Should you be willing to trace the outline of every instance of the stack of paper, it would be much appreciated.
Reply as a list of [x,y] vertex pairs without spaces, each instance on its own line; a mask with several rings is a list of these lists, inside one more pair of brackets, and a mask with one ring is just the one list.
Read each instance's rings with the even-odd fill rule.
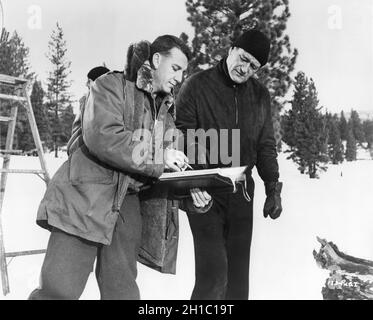
[[156,185],[163,186],[167,186],[174,195],[181,197],[190,195],[190,189],[195,188],[205,189],[211,193],[230,192],[228,193],[237,192],[237,185],[241,182],[246,182],[245,170],[248,168],[246,167],[223,168],[200,170],[193,170],[180,172],[164,173],[159,179]]

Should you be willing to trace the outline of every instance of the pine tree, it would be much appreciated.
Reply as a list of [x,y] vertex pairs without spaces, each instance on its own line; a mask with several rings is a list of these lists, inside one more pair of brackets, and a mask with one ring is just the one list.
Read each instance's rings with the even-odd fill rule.
[[354,110],[351,110],[350,120],[353,132],[355,139],[360,145],[364,142],[365,142],[364,132],[363,128],[358,112]]
[[344,150],[339,129],[339,120],[337,115],[333,115],[329,120],[329,139],[328,143],[329,147],[328,149],[329,157],[333,164],[337,164],[342,163],[344,159],[343,156]]
[[295,136],[295,131],[294,127],[295,119],[295,112],[291,109],[285,113],[282,117],[281,124],[281,126],[283,130],[283,140],[291,149],[295,147],[296,143]]
[[310,178],[317,178],[317,170],[327,170],[324,164],[328,161],[327,150],[327,140],[328,134],[326,117],[322,115],[318,106],[318,101],[316,88],[312,79],[308,80],[303,72],[299,72],[296,77],[295,88],[292,104],[292,111],[287,113],[288,118],[294,131],[294,146],[289,150],[290,154],[288,158],[293,160],[297,164],[300,171],[308,174]]
[[71,136],[73,121],[74,123],[75,116],[73,112],[73,108],[70,104],[66,109],[63,110],[61,115],[62,129],[61,141],[63,144],[67,144]]
[[36,122],[41,140],[44,145],[50,147],[52,146],[52,141],[51,130],[48,115],[48,110],[46,105],[44,102],[45,92],[40,81],[35,81],[33,87],[31,95],[31,101],[35,117]]
[[364,136],[365,136],[367,144],[368,144],[367,147],[368,149],[372,149],[373,147],[373,120],[365,120],[363,123]]
[[[289,37],[285,32],[290,13],[288,0],[249,0],[245,1],[235,0],[187,0],[186,5],[190,21],[195,30],[195,35],[191,42],[193,58],[188,71],[192,73],[212,66],[227,54],[232,42],[244,31],[254,27],[262,31],[271,39],[271,52],[268,64],[258,72],[259,79],[269,90],[272,97],[274,125],[276,140],[281,140],[280,123],[280,111],[282,107],[284,98],[292,83],[291,74],[294,68],[298,51],[291,48]],[[181,38],[187,41],[187,34],[182,34]]]
[[339,122],[339,127],[341,138],[342,140],[346,141],[348,136],[348,126],[347,121],[345,117],[344,113],[342,110]]
[[24,43],[22,39],[15,30],[10,38],[6,41],[0,43],[0,73],[16,77],[27,77],[29,80],[34,75],[30,72],[30,68],[28,60],[29,53],[29,49]]
[[52,64],[52,70],[49,74],[48,81],[48,87],[47,96],[49,101],[50,115],[53,119],[51,123],[53,127],[52,135],[53,137],[53,144],[55,153],[55,157],[58,157],[58,147],[63,144],[63,127],[61,123],[61,114],[71,103],[71,97],[68,91],[71,83],[68,79],[69,74],[71,73],[69,69],[71,65],[71,62],[67,60],[66,56],[67,48],[63,30],[57,22],[56,29],[52,31],[51,39],[48,46],[49,50],[47,56]]
[[18,115],[17,122],[17,148],[23,151],[28,151],[35,148],[35,144],[34,142],[32,133],[27,115],[23,116]]
[[[15,31],[10,38],[0,43],[0,73],[16,77],[20,77],[28,79],[32,79],[33,74],[30,70],[28,59],[29,53],[29,48],[24,43],[22,39]],[[28,120],[25,108],[19,107],[17,116],[16,129],[14,137],[14,142],[13,149],[23,149],[24,144],[30,144],[30,140],[28,143],[25,139],[29,140],[27,130],[27,124]],[[2,101],[0,113],[3,115],[9,114],[12,106],[18,102],[6,101]],[[4,148],[7,134],[7,125],[2,125],[0,131],[1,148]],[[2,93],[13,94],[16,93],[9,88],[2,88]]]
[[354,135],[352,123],[351,125],[349,121],[349,128],[347,141],[346,146],[346,160],[349,161],[355,161],[357,157],[357,143]]
[[[44,100],[45,93],[43,89],[40,81],[35,81],[33,84],[32,91],[30,97],[31,103],[33,110],[37,126],[41,140],[45,146],[51,146],[51,136],[48,116],[47,115],[47,111],[45,107]],[[26,118],[21,120],[22,129],[20,135],[19,149],[20,148],[25,151],[28,151],[35,148],[35,144],[29,122],[28,118]]]
[[291,151],[296,150],[297,144],[296,129],[296,125],[303,106],[305,101],[305,98],[308,94],[308,81],[306,81],[305,73],[298,73],[296,77],[296,90],[295,90],[292,102],[292,108],[285,113],[283,117],[283,127],[284,133],[283,138],[285,142],[289,145]]

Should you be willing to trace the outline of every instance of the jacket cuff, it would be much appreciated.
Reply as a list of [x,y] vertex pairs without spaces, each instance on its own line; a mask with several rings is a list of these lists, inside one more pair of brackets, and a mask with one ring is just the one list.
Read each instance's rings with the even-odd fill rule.
[[151,165],[146,169],[146,173],[151,177],[158,178],[162,175],[165,169],[165,165],[164,164],[161,164],[157,165]]
[[272,195],[276,193],[280,194],[282,190],[282,187],[283,183],[278,181],[273,181],[269,182],[265,182],[265,192],[267,196],[268,196]]

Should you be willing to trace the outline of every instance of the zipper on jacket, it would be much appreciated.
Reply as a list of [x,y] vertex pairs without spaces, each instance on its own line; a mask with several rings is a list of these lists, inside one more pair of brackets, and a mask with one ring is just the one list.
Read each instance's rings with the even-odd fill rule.
[[[154,119],[154,126],[152,132],[152,137],[155,131],[156,126],[159,120],[159,115],[164,101],[163,99],[161,103],[157,113],[156,100],[153,95],[152,97],[151,95],[153,103]],[[170,108],[169,106],[168,109]]]
[[235,122],[237,128],[239,120],[238,117],[238,107],[237,92],[237,87],[235,84],[234,88],[234,92],[235,106]]
[[152,95],[151,94],[152,100],[152,106],[154,113],[153,117],[154,123],[152,133],[152,140],[155,133],[155,130],[157,125],[159,113],[157,113],[156,98]]
[[158,117],[156,103],[156,99],[152,94],[152,103],[153,101],[152,105],[154,113],[153,118],[156,123]]

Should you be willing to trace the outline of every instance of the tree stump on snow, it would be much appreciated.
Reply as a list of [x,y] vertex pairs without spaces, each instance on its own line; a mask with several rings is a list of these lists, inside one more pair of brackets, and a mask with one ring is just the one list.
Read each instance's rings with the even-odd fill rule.
[[336,245],[323,239],[317,238],[321,245],[319,252],[313,251],[314,258],[319,266],[330,271],[329,277],[326,281],[325,285],[322,289],[322,293],[324,300],[373,300],[373,261],[361,259],[347,255],[340,251]]

